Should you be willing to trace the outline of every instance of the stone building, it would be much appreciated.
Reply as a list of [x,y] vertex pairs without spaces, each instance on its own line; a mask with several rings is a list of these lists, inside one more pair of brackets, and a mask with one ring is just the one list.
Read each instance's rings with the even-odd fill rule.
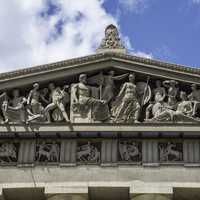
[[124,200],[200,200],[200,105],[200,70],[194,68],[128,55],[118,34],[117,27],[110,25],[106,28],[105,36],[95,54],[88,56],[30,68],[0,74],[0,199],[9,200]]

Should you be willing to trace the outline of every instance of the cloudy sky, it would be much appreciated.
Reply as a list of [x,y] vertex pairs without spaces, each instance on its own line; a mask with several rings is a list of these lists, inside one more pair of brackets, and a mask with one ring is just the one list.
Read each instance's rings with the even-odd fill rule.
[[103,37],[105,28],[108,24],[112,23],[118,26],[122,38],[130,54],[147,57],[190,66],[200,66],[200,0],[100,0],[1,0],[0,15],[0,72],[3,72],[56,61],[90,54],[94,53],[95,49]]

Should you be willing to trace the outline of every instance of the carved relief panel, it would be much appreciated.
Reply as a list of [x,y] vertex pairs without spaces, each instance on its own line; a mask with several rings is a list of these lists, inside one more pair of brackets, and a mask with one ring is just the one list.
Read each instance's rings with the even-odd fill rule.
[[91,164],[99,163],[101,159],[101,142],[85,141],[81,141],[77,143],[77,153],[76,151],[77,162],[82,164],[86,163]]
[[179,162],[183,161],[183,143],[181,142],[174,142],[170,141],[166,142],[166,141],[164,142],[159,142],[158,146],[159,152],[159,161],[162,162]]
[[35,152],[35,160],[36,162],[45,163],[55,163],[60,162],[60,142],[54,141],[39,141],[36,143]]
[[0,145],[0,164],[14,164],[18,162],[18,158],[19,148],[20,144],[17,142],[13,142],[9,141],[7,142],[1,142]]
[[126,162],[131,163],[137,163],[142,161],[142,143],[140,141],[128,140],[122,140],[118,142],[118,161],[126,163]]

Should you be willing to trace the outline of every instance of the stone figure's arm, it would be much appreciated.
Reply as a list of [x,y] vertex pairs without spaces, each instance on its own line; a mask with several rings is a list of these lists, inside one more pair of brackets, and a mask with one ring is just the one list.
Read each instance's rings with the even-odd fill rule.
[[166,90],[167,89],[163,88],[162,87],[163,99],[165,99],[167,92],[166,94]]
[[4,94],[3,92],[0,96],[0,100],[1,99],[3,98],[7,95],[5,91]]
[[74,85],[73,90],[74,90],[73,95],[74,93],[74,100],[73,98],[74,103],[78,103],[78,99],[77,95],[78,89],[78,84],[76,85]]
[[48,104],[50,103],[50,100],[48,100],[43,96],[45,95],[40,95],[41,100],[45,103]]
[[128,73],[125,74],[113,77],[113,80],[121,80],[125,78],[130,74]]
[[31,90],[28,96],[27,100],[27,104],[30,104],[32,96],[33,91]]
[[118,94],[117,98],[121,98],[124,93],[124,92],[126,88],[126,84],[125,82],[120,90],[119,94]]

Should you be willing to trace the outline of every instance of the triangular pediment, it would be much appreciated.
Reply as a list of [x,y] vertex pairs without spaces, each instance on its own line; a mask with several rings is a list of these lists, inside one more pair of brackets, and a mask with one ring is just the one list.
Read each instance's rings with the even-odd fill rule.
[[[43,109],[41,114],[45,116],[43,120],[50,119],[54,121],[61,121],[69,119],[70,123],[91,123],[95,122],[114,123],[124,123],[147,122],[152,119],[157,111],[161,108],[168,109],[169,100],[174,102],[176,108],[170,109],[170,113],[165,114],[170,116],[172,111],[178,113],[172,113],[176,116],[175,121],[198,123],[200,115],[198,105],[193,100],[189,101],[189,98],[192,94],[191,84],[200,84],[200,70],[193,68],[172,64],[162,62],[150,59],[142,58],[122,53],[110,52],[105,52],[83,57],[25,69],[6,73],[0,74],[0,88],[2,92],[6,92],[8,108],[10,106],[11,111],[15,113],[15,107],[19,105],[15,102],[16,106],[12,106],[13,91],[17,88],[24,99],[26,99],[31,117],[29,121],[37,121],[39,113],[37,109],[40,109],[34,103],[38,104]],[[182,116],[177,117],[179,110],[177,111],[179,104],[184,102],[192,105],[190,114],[186,113]],[[60,93],[66,93],[64,105],[57,100],[55,96]],[[174,119],[164,116],[164,119],[157,118],[154,122],[174,121]],[[87,83],[80,85],[80,79],[82,75],[86,75]],[[200,99],[199,89],[196,89],[194,98]],[[172,99],[170,95],[171,89],[177,90]],[[53,82],[53,90],[48,86]],[[2,110],[3,116],[2,122],[5,118],[5,114]],[[130,103],[125,101],[130,97]],[[180,104],[179,108],[185,105]],[[40,99],[42,94],[44,99]],[[6,98],[2,97],[3,101]],[[161,101],[162,98],[162,105],[160,105]]]

